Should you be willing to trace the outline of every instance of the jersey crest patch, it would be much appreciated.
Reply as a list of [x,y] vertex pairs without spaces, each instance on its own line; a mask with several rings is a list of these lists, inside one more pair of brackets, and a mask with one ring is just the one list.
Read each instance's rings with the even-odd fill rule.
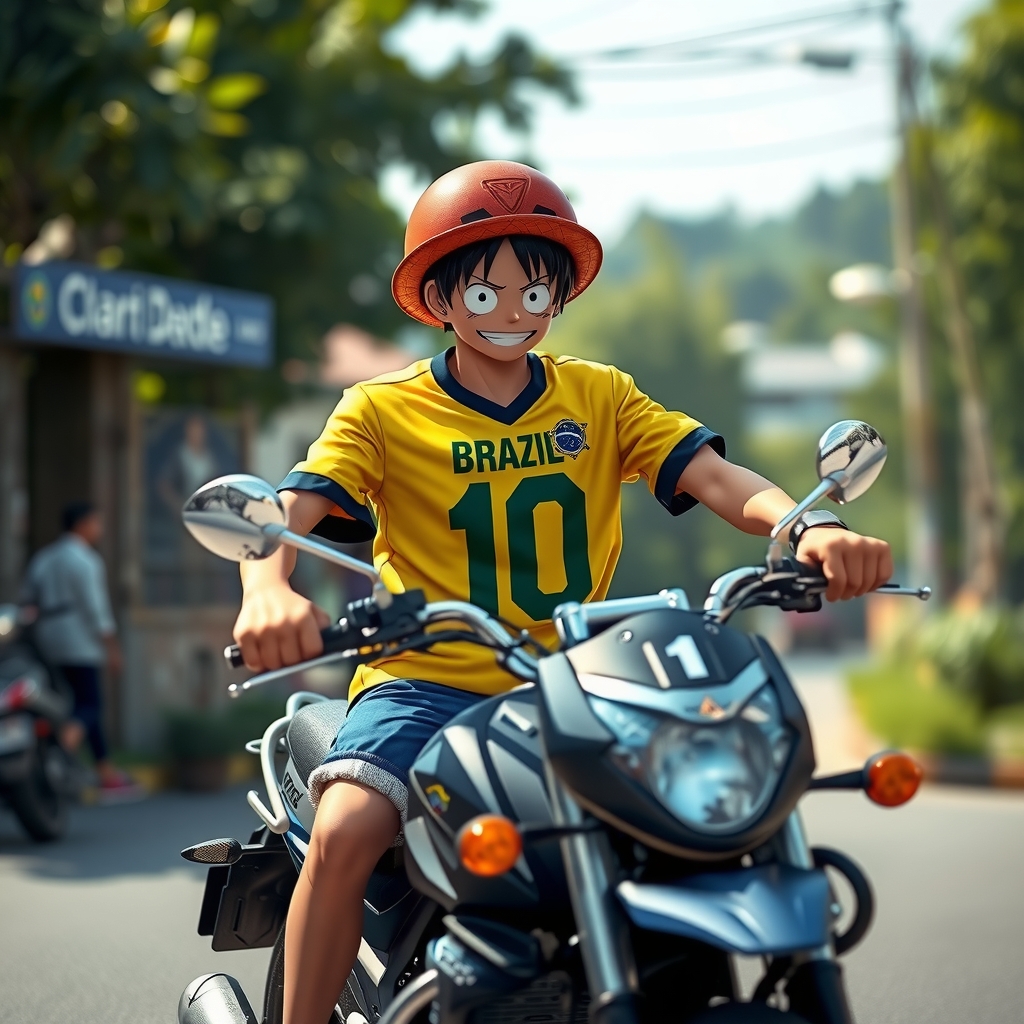
[[587,423],[581,423],[569,418],[565,418],[558,421],[548,433],[555,449],[560,454],[568,456],[574,460],[585,450],[589,450],[589,446],[586,442],[586,431]]

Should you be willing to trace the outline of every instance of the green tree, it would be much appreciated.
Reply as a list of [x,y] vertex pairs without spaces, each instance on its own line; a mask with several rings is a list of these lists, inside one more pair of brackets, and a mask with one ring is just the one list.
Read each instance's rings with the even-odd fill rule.
[[1024,1],[997,0],[965,24],[963,56],[938,70],[939,120],[936,142],[941,165],[948,179],[957,235],[956,256],[966,278],[970,316],[979,341],[985,390],[988,396],[1008,520],[1007,552],[1010,597],[1024,598],[1024,420],[1019,413],[1020,395],[1024,389],[1024,305],[1019,284],[1024,277]]
[[[742,459],[741,403],[735,363],[721,351],[717,336],[729,317],[723,289],[711,283],[697,294],[688,288],[683,261],[665,226],[651,218],[643,218],[631,235],[630,246],[636,257],[631,275],[600,278],[557,322],[549,347],[585,358],[614,364],[632,375],[641,389],[669,409],[682,409],[727,438],[730,457]],[[764,544],[748,540],[701,506],[674,520],[650,494],[645,481],[623,488],[623,551],[612,588],[613,596],[644,593],[664,587],[683,586],[695,605],[715,576],[745,559],[763,557]]]
[[[278,301],[278,357],[311,356],[324,330],[338,320],[352,320],[383,334],[402,322],[387,289],[391,271],[401,255],[402,224],[379,194],[381,172],[398,161],[431,178],[474,156],[472,127],[479,111],[495,108],[512,128],[526,129],[530,117],[523,86],[536,83],[573,97],[567,75],[517,36],[506,37],[491,58],[475,63],[460,56],[442,74],[426,77],[388,48],[388,33],[419,10],[476,13],[482,6],[474,0],[4,0],[0,8],[0,231],[9,264],[35,239],[44,221],[70,213],[78,224],[76,257],[268,292]],[[222,398],[257,386],[280,387],[278,375],[221,374]]]

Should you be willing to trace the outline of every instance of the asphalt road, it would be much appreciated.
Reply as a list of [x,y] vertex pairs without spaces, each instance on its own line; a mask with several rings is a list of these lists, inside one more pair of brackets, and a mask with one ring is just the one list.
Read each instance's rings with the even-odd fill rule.
[[[255,819],[245,804],[243,789],[208,796],[162,795],[132,806],[78,809],[68,839],[55,846],[35,847],[22,838],[13,819],[0,811],[0,1021],[4,1024],[173,1024],[179,993],[195,975],[221,969],[238,977],[259,1012],[268,950],[214,954],[195,930],[205,871],[180,862],[176,851],[194,841],[228,834],[245,838]],[[855,1013],[859,1023],[1014,1024],[1022,1019],[1020,980],[1024,957],[1024,884],[1021,849],[1024,839],[1024,795],[927,787],[913,804],[898,810],[877,809],[858,794],[813,794],[804,803],[811,841],[841,848],[860,862],[874,880],[879,906],[875,925],[864,944],[845,960]]]

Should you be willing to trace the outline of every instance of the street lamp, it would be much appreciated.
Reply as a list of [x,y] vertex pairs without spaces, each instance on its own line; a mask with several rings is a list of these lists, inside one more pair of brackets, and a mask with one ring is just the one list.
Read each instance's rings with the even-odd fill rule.
[[832,275],[829,282],[830,292],[837,300],[848,303],[867,306],[875,305],[881,301],[895,298],[906,292],[907,286],[904,275],[878,264],[862,263],[845,268]]

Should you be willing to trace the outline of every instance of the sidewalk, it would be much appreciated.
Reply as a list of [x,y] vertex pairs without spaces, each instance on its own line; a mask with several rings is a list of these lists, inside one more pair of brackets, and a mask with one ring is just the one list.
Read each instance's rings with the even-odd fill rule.
[[781,659],[795,686],[809,718],[817,762],[817,774],[828,774],[862,767],[867,757],[884,748],[885,744],[870,735],[857,717],[846,689],[846,672],[865,659],[865,654],[855,651],[834,654],[803,652],[787,654]]
[[[852,651],[838,654],[804,653],[788,654],[781,659],[795,685],[810,722],[819,775],[860,768],[869,756],[887,748],[887,743],[870,734],[855,712],[846,687],[846,673],[867,658],[863,652]],[[911,752],[923,769],[926,781],[950,785],[1024,789],[1024,761],[978,756],[937,755]]]

